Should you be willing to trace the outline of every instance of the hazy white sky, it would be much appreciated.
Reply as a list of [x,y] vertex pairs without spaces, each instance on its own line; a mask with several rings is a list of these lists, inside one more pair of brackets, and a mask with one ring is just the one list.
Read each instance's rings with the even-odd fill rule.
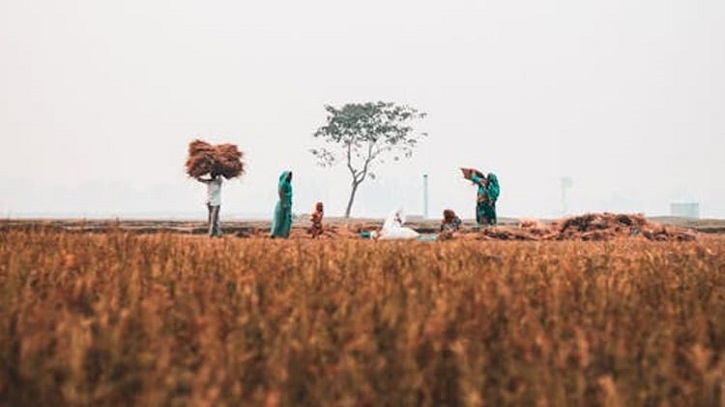
[[244,178],[224,184],[222,217],[272,216],[279,173],[286,168],[295,171],[294,212],[310,212],[316,200],[324,200],[328,215],[342,215],[349,191],[349,176],[343,166],[327,170],[316,167],[308,149],[314,146],[313,131],[325,121],[324,105],[383,100],[409,104],[429,114],[419,127],[430,134],[412,159],[379,169],[379,179],[361,185],[353,216],[382,216],[401,202],[409,213],[422,213],[422,173],[429,173],[430,215],[437,218],[446,206],[473,218],[476,188],[460,178],[457,167],[474,166],[497,173],[501,183],[499,216],[552,217],[562,210],[560,177],[572,176],[574,185],[566,192],[569,213],[605,211],[668,215],[670,202],[700,202],[702,217],[725,218],[725,88],[725,2],[718,0],[423,1],[419,0],[193,1],[0,0],[0,216],[206,216],[204,186],[184,176],[187,143],[195,138],[238,144],[246,153],[249,172]]

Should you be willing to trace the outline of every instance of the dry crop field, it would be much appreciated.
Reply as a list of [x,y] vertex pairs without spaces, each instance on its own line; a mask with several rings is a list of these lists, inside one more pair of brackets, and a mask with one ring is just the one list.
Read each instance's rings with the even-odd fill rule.
[[564,241],[536,242],[457,240],[441,242],[389,242],[348,239],[336,240],[211,239],[181,234],[85,233],[65,233],[40,229],[0,231],[0,406],[50,405],[339,406],[507,406],[725,406],[725,237],[705,235],[692,242],[657,242],[634,238],[598,242]]

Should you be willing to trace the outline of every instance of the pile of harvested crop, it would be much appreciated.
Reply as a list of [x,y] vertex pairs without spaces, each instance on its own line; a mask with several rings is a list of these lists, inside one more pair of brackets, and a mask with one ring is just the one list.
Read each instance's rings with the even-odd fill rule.
[[479,238],[486,240],[531,240],[535,241],[548,240],[568,240],[601,241],[627,237],[642,237],[649,240],[664,241],[688,241],[696,239],[696,234],[690,230],[668,226],[664,226],[657,223],[647,221],[643,215],[639,215],[604,213],[592,213],[563,219],[548,225],[529,220],[524,221],[517,227],[510,227],[504,226],[482,229]]
[[567,218],[561,221],[559,228],[561,234],[566,237],[573,236],[582,233],[606,230],[619,234],[623,232],[631,235],[633,231],[642,230],[649,223],[643,215],[639,215],[604,213],[591,213],[573,217]]
[[188,153],[189,155],[186,162],[186,171],[189,176],[196,178],[215,172],[229,179],[244,175],[244,162],[242,161],[243,153],[234,144],[221,144],[216,146],[200,140],[194,140],[189,144]]

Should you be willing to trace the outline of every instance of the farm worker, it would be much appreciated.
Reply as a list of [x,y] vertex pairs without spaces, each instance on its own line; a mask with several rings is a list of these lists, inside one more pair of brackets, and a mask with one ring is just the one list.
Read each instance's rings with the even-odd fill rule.
[[457,216],[453,210],[449,209],[445,209],[443,212],[443,219],[440,228],[440,232],[436,238],[438,240],[447,240],[453,238],[455,232],[459,231],[460,227],[462,223],[461,219]]
[[276,237],[287,238],[290,233],[292,221],[292,187],[291,183],[292,179],[292,171],[283,171],[279,178],[277,191],[278,193],[279,199],[276,205],[272,224],[271,237],[274,238]]
[[401,205],[398,208],[389,214],[383,224],[382,230],[378,233],[373,234],[373,238],[384,240],[401,239],[414,239],[418,237],[419,233],[412,229],[404,226],[403,225],[406,219]]
[[210,178],[196,178],[201,182],[205,183],[207,186],[207,197],[208,219],[208,232],[210,237],[221,237],[222,233],[219,221],[219,217],[221,202],[221,193],[222,177],[217,172],[213,171],[210,174]]
[[445,209],[443,212],[443,219],[440,228],[440,232],[447,232],[451,233],[459,230],[462,223],[461,219],[459,218],[453,210],[449,209]]
[[324,215],[323,202],[316,202],[315,210],[310,217],[311,225],[308,231],[313,238],[317,238],[323,234],[323,230],[322,221]]
[[[469,170],[470,180],[478,186],[476,212],[476,220],[478,225],[497,225],[496,202],[500,192],[500,188],[497,177],[494,173],[490,172],[487,176],[477,170]],[[464,176],[467,174],[464,170]]]

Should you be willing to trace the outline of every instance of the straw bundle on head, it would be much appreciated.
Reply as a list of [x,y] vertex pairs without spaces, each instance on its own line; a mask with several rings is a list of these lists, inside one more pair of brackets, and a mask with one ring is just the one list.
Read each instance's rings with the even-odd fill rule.
[[240,176],[244,173],[243,153],[233,144],[223,144],[215,146],[200,140],[194,140],[189,145],[188,152],[189,156],[186,162],[186,171],[189,176],[197,178],[210,173],[215,172],[229,179]]
[[188,152],[189,156],[186,162],[186,171],[189,176],[197,178],[209,173],[213,170],[214,164],[214,158],[215,152],[214,147],[210,144],[200,140],[194,140],[189,145]]
[[459,168],[462,172],[465,179],[470,180],[473,174],[475,174],[481,179],[485,178],[485,175],[480,171],[476,169],[472,168]]
[[222,144],[216,147],[216,166],[215,170],[226,178],[229,179],[242,175],[244,172],[244,166],[242,161],[243,153],[239,151],[236,145],[230,144]]

